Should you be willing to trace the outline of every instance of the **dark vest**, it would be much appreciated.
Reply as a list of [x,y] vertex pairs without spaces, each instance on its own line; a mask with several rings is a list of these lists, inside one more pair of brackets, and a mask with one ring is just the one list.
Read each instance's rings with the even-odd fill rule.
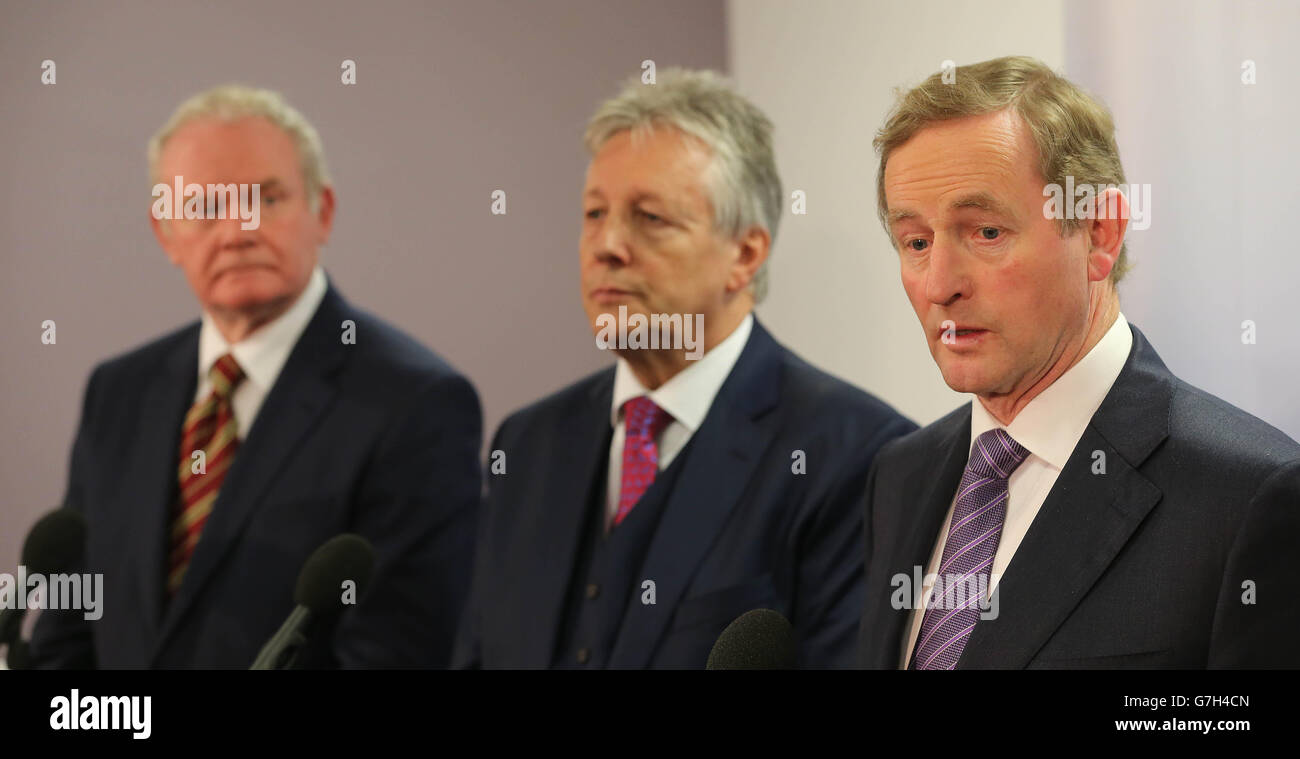
[[608,472],[608,443],[600,449],[603,463],[589,489],[580,552],[570,579],[561,629],[551,664],[556,668],[601,669],[606,667],[628,604],[641,602],[643,578],[640,571],[660,518],[692,448],[693,437],[667,468],[657,473],[655,480],[620,524],[605,532],[606,485]]

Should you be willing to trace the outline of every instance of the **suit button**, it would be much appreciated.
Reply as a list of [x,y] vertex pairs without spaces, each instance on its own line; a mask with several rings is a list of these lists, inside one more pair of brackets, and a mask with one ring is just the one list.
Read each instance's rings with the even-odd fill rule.
[[590,651],[586,648],[582,648],[577,651],[576,657],[578,664],[583,664],[587,663],[590,657]]
[[597,598],[600,590],[599,585],[590,582],[586,587],[585,593],[587,600],[593,600]]

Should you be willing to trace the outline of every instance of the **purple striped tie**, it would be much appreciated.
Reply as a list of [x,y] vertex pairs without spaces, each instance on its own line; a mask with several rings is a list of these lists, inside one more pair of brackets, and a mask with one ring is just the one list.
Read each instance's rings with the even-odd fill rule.
[[1003,526],[1008,496],[1008,478],[1030,454],[1003,429],[999,428],[983,433],[977,438],[961,481],[938,572],[942,593],[929,600],[912,661],[913,669],[954,669],[981,614],[980,603],[989,587],[989,576]]

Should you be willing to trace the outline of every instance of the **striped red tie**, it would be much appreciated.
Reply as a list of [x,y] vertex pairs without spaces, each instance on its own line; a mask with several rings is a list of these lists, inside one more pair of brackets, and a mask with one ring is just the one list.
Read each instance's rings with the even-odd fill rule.
[[178,472],[180,489],[170,535],[170,547],[166,589],[169,597],[174,596],[180,586],[225,475],[238,448],[237,427],[231,405],[231,395],[246,375],[230,353],[215,362],[209,373],[212,389],[208,396],[191,407],[184,422]]
[[652,484],[657,474],[659,458],[659,451],[656,438],[673,420],[670,414],[656,404],[647,396],[640,396],[625,402],[624,409],[626,430],[621,473],[621,483],[619,505],[613,521],[614,526],[620,524]]

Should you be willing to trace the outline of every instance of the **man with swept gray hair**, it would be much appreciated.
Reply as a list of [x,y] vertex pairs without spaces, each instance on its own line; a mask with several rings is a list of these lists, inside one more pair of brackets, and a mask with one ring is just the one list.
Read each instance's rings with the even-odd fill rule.
[[916,427],[874,397],[816,369],[776,342],[751,313],[765,286],[765,269],[784,201],[772,149],[771,123],[759,110],[710,72],[663,71],[655,84],[632,83],[596,111],[584,138],[591,156],[582,197],[582,229],[578,245],[582,299],[599,347],[615,353],[617,363],[510,416],[496,432],[470,602],[457,643],[455,664],[466,667],[703,668],[719,633],[739,615],[761,606],[784,613],[793,627],[793,664],[806,667],[850,666],[862,583],[859,502],[867,470],[878,447]]
[[314,667],[446,666],[467,583],[480,478],[481,419],[477,395],[465,378],[418,342],[344,300],[317,260],[331,230],[335,203],[317,131],[275,92],[228,84],[185,101],[149,144],[153,231],[170,261],[183,272],[202,309],[201,319],[97,367],[90,379],[72,457],[65,505],[82,513],[89,527],[84,570],[104,575],[103,618],[90,623],[77,614],[48,611],[38,620],[31,652],[36,665],[71,667],[247,668],[292,610],[300,567],[318,546],[340,533],[358,533],[373,546],[374,566],[368,589],[340,587],[337,629],[313,628],[296,664]]

